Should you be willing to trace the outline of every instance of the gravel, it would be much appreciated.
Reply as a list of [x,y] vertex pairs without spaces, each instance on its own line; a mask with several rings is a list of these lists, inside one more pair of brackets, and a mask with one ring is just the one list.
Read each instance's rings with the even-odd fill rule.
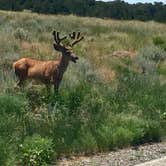
[[72,159],[68,159],[64,158],[59,161],[58,161],[57,165],[60,166],[131,166],[155,159],[157,159],[166,156],[166,143],[156,143],[152,144],[148,144],[142,145],[138,147],[132,147],[120,150],[114,151],[108,153],[93,155],[95,156],[83,157],[72,157]]

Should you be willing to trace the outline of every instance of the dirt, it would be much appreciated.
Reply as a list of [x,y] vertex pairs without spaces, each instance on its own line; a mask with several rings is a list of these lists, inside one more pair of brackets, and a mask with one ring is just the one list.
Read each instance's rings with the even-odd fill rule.
[[62,159],[58,161],[57,165],[60,166],[131,166],[155,159],[157,159],[166,156],[166,143],[162,142],[164,143],[159,143],[147,144],[136,147],[132,147],[115,151],[113,151],[106,153],[98,154],[91,156],[87,156],[73,157],[69,159],[65,158]]

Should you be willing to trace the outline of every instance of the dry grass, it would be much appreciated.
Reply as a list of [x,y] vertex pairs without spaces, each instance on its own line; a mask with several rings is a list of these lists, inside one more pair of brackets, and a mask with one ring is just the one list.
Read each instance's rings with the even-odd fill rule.
[[[152,45],[152,38],[157,35],[166,36],[166,25],[164,24],[156,23],[152,21],[148,22],[134,21],[119,21],[108,19],[88,18],[78,17],[71,15],[67,16],[59,15],[45,15],[33,13],[25,12],[14,12],[0,11],[0,17],[3,21],[3,25],[1,25],[0,33],[1,37],[0,36],[1,46],[3,42],[6,46],[0,47],[1,53],[6,51],[7,49],[15,44],[19,48],[13,51],[20,55],[20,57],[24,56],[28,56],[33,57],[44,59],[54,58],[54,54],[52,44],[52,40],[51,31],[54,29],[61,31],[63,33],[67,33],[76,30],[82,31],[85,36],[85,40],[75,49],[79,56],[83,56],[91,61],[98,66],[105,67],[110,65],[111,56],[114,51],[129,51],[136,52],[140,48],[146,45]],[[16,40],[13,36],[13,34],[17,28],[21,28],[27,32],[28,37],[31,42],[26,41],[22,41]]]

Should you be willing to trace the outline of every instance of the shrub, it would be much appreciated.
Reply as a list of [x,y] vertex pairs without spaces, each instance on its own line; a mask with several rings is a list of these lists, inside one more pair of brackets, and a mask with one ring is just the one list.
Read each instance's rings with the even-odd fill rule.
[[67,71],[64,76],[61,87],[66,88],[76,88],[74,87],[78,85],[77,84],[83,83],[85,84],[90,83],[95,84],[101,81],[99,75],[94,69],[93,65],[88,61],[82,58],[79,58],[79,61],[77,65],[76,66],[74,65],[69,66],[69,67]]
[[82,152],[83,153],[89,154],[93,152],[96,152],[98,148],[97,149],[97,144],[95,138],[92,134],[88,129],[83,129],[83,130],[78,132],[78,136],[77,136],[76,140],[74,140],[72,147],[73,145],[73,151],[78,153]]
[[166,52],[161,48],[154,46],[156,47],[152,46],[149,46],[141,49],[140,50],[137,56],[133,59],[133,63],[138,65],[141,69],[143,73],[157,74],[155,73],[157,72],[159,67],[160,67],[160,62],[163,62],[166,58]]
[[125,129],[129,130],[129,134],[131,131],[130,138],[130,144],[138,144],[147,142],[156,141],[160,140],[161,133],[159,127],[160,122],[153,120],[146,120],[141,117],[137,117],[133,115],[129,115],[125,117],[123,113],[121,116],[118,116],[116,124],[116,126],[118,126],[122,125]]
[[[108,115],[110,110],[110,106],[108,101],[104,99],[104,98],[99,89],[97,88],[91,88],[91,91],[85,96],[83,101],[82,102],[81,106],[78,108],[79,114],[83,114],[81,115],[85,116],[84,120],[87,125],[89,125],[89,126],[92,131],[94,130],[104,122]],[[95,129],[94,127],[95,125]]]
[[88,83],[80,82],[73,88],[68,89],[68,91],[66,91],[66,90],[62,92],[62,96],[64,101],[64,105],[71,111],[76,110],[81,104],[84,99],[84,98],[88,93],[90,91],[88,91],[90,88],[90,86],[88,86]]
[[143,139],[144,139],[145,142],[147,142],[160,141],[161,137],[161,133],[160,122],[152,120],[148,120],[146,124],[145,130],[145,134]]
[[[165,61],[158,66],[158,70],[159,74],[166,76],[166,61]],[[164,78],[163,81],[160,82],[164,82]]]
[[42,32],[42,28],[39,22],[35,19],[29,19],[25,21],[24,26],[25,28],[31,31],[34,31],[40,33]]
[[144,58],[146,60],[154,61],[156,63],[165,59],[166,59],[166,52],[162,49],[157,47],[151,46],[150,46],[140,49],[138,56],[140,56]]
[[14,162],[12,158],[13,157],[12,146],[8,143],[10,142],[8,142],[4,139],[6,138],[0,137],[0,165],[4,165],[3,166],[7,165],[11,165],[15,164],[12,162]]
[[[15,82],[14,75],[13,71],[9,68],[12,67],[8,64],[10,63],[5,63],[5,65],[1,65],[0,63],[0,88],[1,90],[0,95],[1,97],[1,93],[6,93],[4,92],[10,93],[14,91],[14,86]],[[7,61],[6,59],[5,61]]]
[[137,64],[142,71],[140,72],[144,73],[147,73],[152,74],[156,73],[157,69],[157,68],[156,64],[152,61],[146,59],[140,56],[138,56],[134,58],[133,61],[136,65]]
[[121,148],[126,146],[131,145],[131,144],[133,140],[133,135],[134,135],[132,131],[131,131],[127,128],[125,128],[121,126],[122,127],[119,127],[115,130],[114,131],[112,137],[112,145],[110,145],[114,148],[116,147]]
[[153,38],[153,41],[154,45],[158,46],[166,51],[166,40],[159,36],[157,36]]
[[118,98],[118,102],[121,103],[119,107],[121,110],[121,112],[126,111],[131,112],[136,112],[137,110],[133,111],[129,109],[131,105],[136,105],[138,109],[142,111],[144,117],[155,119],[159,120],[159,116],[160,112],[163,112],[164,108],[166,105],[164,100],[165,96],[164,89],[165,91],[166,86],[160,84],[160,81],[158,76],[152,75],[148,75],[132,73],[125,73],[127,74],[121,76],[119,79],[120,82],[118,86],[118,89],[116,94]]
[[0,164],[2,165],[6,165],[10,155],[9,156],[9,151],[10,151],[8,146],[7,143],[8,142],[3,141],[5,140],[0,137],[0,150],[1,148],[0,153]]
[[29,38],[28,31],[27,31],[22,28],[17,28],[14,33],[14,37],[17,39],[22,40],[29,40]]
[[113,148],[113,141],[112,137],[113,133],[113,125],[111,120],[111,122],[109,121],[110,122],[106,121],[108,122],[102,124],[95,132],[96,132],[95,135],[97,144],[100,151],[107,150],[109,150]]
[[45,138],[40,137],[42,136],[36,135],[31,136],[33,137],[28,137],[24,140],[23,144],[20,145],[20,154],[21,162],[23,165],[32,166],[39,166],[49,164],[53,155],[53,144],[51,139]]
[[15,155],[16,150],[17,152],[17,147],[16,147],[18,143],[22,138],[24,133],[23,132],[23,123],[22,118],[23,120],[23,114],[25,113],[26,107],[27,106],[24,98],[17,96],[12,96],[8,94],[0,94],[0,150],[0,164],[5,165],[14,165]]
[[153,38],[153,43],[156,45],[161,45],[165,43],[164,39],[159,36],[157,36]]
[[20,96],[21,97],[12,95],[4,94],[0,94],[0,106],[1,110],[0,112],[1,116],[5,114],[9,115],[10,113],[10,115],[15,114],[18,116],[22,115],[24,112],[27,106],[27,104],[24,98]]

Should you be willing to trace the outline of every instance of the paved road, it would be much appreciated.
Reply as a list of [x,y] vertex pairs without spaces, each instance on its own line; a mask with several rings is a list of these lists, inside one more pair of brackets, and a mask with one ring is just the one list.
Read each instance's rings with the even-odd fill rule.
[[146,163],[135,165],[138,166],[166,166],[166,157],[162,157],[164,158],[153,160],[148,162],[144,162]]

